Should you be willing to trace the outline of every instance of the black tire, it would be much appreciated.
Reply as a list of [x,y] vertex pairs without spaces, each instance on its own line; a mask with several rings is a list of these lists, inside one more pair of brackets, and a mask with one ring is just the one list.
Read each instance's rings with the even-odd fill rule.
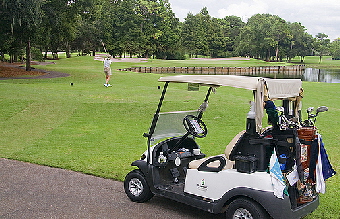
[[238,198],[236,199],[230,203],[226,211],[226,219],[265,219],[269,218],[269,216],[265,210],[257,203],[249,199],[245,198]]
[[141,203],[146,202],[151,199],[154,195],[151,191],[149,186],[146,181],[144,174],[139,170],[134,170],[127,174],[125,178],[124,185],[125,192],[130,199],[131,201]]

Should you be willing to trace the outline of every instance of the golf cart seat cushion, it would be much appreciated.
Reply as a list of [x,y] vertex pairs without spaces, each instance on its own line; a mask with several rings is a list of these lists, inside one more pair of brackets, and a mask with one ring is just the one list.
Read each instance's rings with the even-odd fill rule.
[[[224,168],[222,169],[232,169],[235,162],[234,161],[230,161],[228,158],[233,148],[238,141],[241,136],[245,133],[245,129],[244,131],[242,131],[235,136],[226,147],[225,152],[224,154],[218,155],[217,156],[223,156],[226,160],[226,164]],[[192,169],[196,169],[205,161],[215,156],[210,156],[212,157],[203,158],[198,160],[194,160],[189,163],[189,168]],[[212,162],[207,165],[209,167],[213,167],[217,168],[220,164],[220,161],[218,160]]]

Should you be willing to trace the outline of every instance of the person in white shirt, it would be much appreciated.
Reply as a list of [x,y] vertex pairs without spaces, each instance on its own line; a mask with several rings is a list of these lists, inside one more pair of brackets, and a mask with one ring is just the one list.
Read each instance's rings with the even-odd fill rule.
[[109,81],[112,74],[110,65],[111,65],[112,62],[111,61],[110,57],[106,57],[108,58],[104,59],[104,72],[106,76],[106,83],[103,85],[106,87],[108,87],[113,86],[109,84]]

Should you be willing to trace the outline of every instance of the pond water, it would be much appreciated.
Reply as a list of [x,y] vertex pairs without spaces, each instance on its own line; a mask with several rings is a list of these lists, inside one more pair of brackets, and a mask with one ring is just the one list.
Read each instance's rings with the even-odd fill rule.
[[304,81],[318,82],[335,83],[340,83],[340,69],[320,69],[310,68],[306,68],[304,73],[301,79]]
[[291,78],[300,79],[304,81],[316,82],[335,83],[340,83],[340,69],[321,69],[309,68],[305,68],[304,70],[291,73],[287,72],[272,73],[272,71],[269,75],[268,73],[256,74],[256,76],[274,78]]

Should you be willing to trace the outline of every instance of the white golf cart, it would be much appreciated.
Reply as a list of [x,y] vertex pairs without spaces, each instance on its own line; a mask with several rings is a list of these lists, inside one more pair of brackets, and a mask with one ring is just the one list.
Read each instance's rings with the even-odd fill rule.
[[[301,79],[270,79],[266,78],[226,75],[179,75],[163,77],[158,80],[165,83],[158,107],[154,115],[149,132],[143,135],[148,138],[148,149],[143,154],[140,160],[134,161],[131,166],[139,167],[127,174],[124,184],[126,194],[133,202],[146,202],[155,195],[163,196],[212,213],[219,213],[226,212],[227,218],[300,218],[314,211],[319,206],[318,188],[324,181],[319,182],[317,158],[320,153],[320,141],[314,123],[316,117],[319,112],[327,111],[328,107],[319,107],[314,115],[312,107],[308,109],[308,117],[307,121],[301,121],[300,109],[302,96]],[[227,146],[223,154],[206,158],[194,138],[204,138],[207,134],[207,128],[202,119],[203,113],[206,109],[211,92],[221,86],[229,86],[251,90],[255,96],[247,117],[246,130],[239,133]],[[202,104],[198,110],[161,113],[161,108],[169,83],[191,83],[209,87],[208,91]],[[264,114],[264,107],[273,126],[262,130],[262,118]],[[271,100],[282,100],[283,106],[275,108]]]

